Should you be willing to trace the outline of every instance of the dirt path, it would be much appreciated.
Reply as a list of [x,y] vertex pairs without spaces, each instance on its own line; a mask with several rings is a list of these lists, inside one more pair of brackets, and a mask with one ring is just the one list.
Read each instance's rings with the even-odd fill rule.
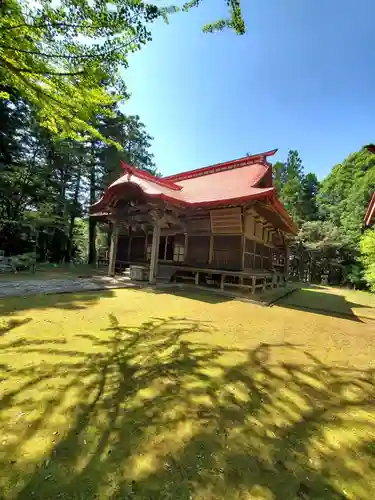
[[101,277],[69,279],[52,279],[46,280],[36,279],[24,280],[0,281],[0,297],[21,296],[37,294],[41,294],[64,293],[115,288],[127,288],[136,286],[129,279],[123,278],[116,278],[100,276]]

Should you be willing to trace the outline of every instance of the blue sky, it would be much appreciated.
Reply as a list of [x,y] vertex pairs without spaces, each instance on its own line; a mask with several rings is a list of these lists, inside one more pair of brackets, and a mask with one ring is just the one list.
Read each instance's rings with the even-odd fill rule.
[[122,109],[127,113],[137,113],[154,139],[153,151],[158,169],[165,175],[208,165],[275,148],[279,149],[276,159],[284,160],[289,148],[299,149],[306,171],[315,171],[320,179],[324,177],[334,165],[367,142],[375,142],[375,0],[242,0],[247,34],[240,37],[229,31],[215,34],[205,34],[200,30],[204,24],[226,15],[226,0],[206,0],[202,6],[189,12],[173,15],[169,25],[159,22],[153,27],[153,40],[139,52],[130,56],[129,67],[123,74],[132,96]]

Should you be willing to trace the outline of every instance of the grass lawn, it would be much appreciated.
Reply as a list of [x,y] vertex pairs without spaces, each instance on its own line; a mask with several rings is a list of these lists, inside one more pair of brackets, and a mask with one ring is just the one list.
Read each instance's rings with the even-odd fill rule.
[[[301,294],[287,297],[270,309],[199,291],[180,291],[173,294],[131,290],[108,291],[5,299],[0,305],[0,499],[54,499],[231,500],[344,499],[367,500],[375,498],[375,321],[357,317],[354,306],[346,306],[353,314],[343,317],[300,310]],[[355,293],[348,303],[359,305],[361,300]]]

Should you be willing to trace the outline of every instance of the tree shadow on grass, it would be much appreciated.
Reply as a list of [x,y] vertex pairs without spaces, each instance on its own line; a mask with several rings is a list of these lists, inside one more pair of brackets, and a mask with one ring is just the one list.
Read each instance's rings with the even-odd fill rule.
[[[364,441],[374,434],[375,371],[326,366],[296,344],[260,344],[253,350],[221,348],[199,341],[212,333],[210,325],[182,318],[152,319],[135,328],[122,326],[111,314],[108,329],[97,336],[89,332],[78,336],[85,346],[74,354],[63,346],[57,352],[51,342],[49,357],[45,356],[46,345],[40,347],[43,363],[17,368],[1,365],[10,387],[5,393],[0,408],[0,424],[3,439],[0,457],[0,484],[4,498],[31,499],[180,499],[239,499],[252,498],[284,500],[295,498],[328,499],[350,498],[363,499],[374,498],[373,446],[364,446]],[[31,348],[25,344],[14,348],[15,357]]]
[[[368,306],[364,306],[361,304],[350,302],[346,300],[345,296],[332,293],[322,292],[316,291],[317,286],[313,289],[303,289],[297,290],[275,302],[274,305],[282,307],[320,314],[328,316],[342,318],[358,322],[363,322],[360,316],[356,315],[353,311],[353,308],[368,308]],[[367,319],[374,320],[375,318],[365,318]]]
[[22,319],[12,319],[8,320],[4,323],[0,323],[0,337],[6,335],[15,328],[26,324],[33,320],[31,319],[33,318],[26,318]]
[[1,298],[0,307],[0,316],[10,315],[31,309],[41,309],[54,308],[76,310],[84,309],[101,300],[99,299],[113,297],[114,295],[113,290],[108,290],[73,292],[50,294],[40,294],[17,297],[5,297]]
[[[211,290],[207,288],[205,290],[203,287],[199,288],[193,285],[181,284],[183,285],[176,285],[158,286],[160,287],[149,291],[150,293],[157,294],[164,294],[170,296],[175,296],[212,304],[218,304],[234,300],[233,297],[229,297],[221,293],[216,289]],[[142,292],[148,291],[147,289]]]

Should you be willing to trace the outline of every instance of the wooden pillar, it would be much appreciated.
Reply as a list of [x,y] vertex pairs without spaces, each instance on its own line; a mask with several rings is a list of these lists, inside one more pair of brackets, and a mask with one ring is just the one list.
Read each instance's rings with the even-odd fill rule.
[[241,238],[242,249],[241,264],[241,270],[243,271],[245,268],[245,256],[246,242],[246,238],[244,234],[243,234]]
[[287,282],[289,274],[290,258],[290,249],[288,245],[286,243],[285,248],[285,268],[284,266],[285,279]]
[[255,289],[256,280],[255,276],[252,276],[252,294],[255,294],[256,288]]
[[114,276],[115,274],[115,268],[117,251],[118,243],[119,228],[118,224],[114,224],[112,230],[110,247],[109,262],[108,275],[110,276]]
[[168,234],[166,234],[165,239],[164,251],[163,258],[164,260],[168,260],[165,258],[167,257],[166,253],[167,254],[168,236]]
[[211,233],[210,238],[209,255],[209,260],[208,262],[211,266],[213,259],[213,252],[214,248],[213,247],[214,241],[214,237]]
[[242,215],[243,219],[242,230],[241,245],[242,249],[241,264],[241,270],[243,271],[245,268],[245,260],[246,240],[246,223],[248,214],[247,213],[245,209],[243,209],[243,213]]
[[221,275],[220,284],[220,290],[223,291],[224,291],[225,280],[226,276],[227,275],[223,274]]
[[184,251],[184,261],[188,260],[187,259],[188,245],[188,233],[185,233]]
[[144,255],[144,260],[147,261],[147,256],[148,240],[148,235],[147,230],[148,229],[144,230],[145,234],[145,238]]
[[153,232],[151,255],[150,261],[149,278],[149,283],[153,284],[156,280],[157,264],[160,239],[160,226],[158,221],[154,221]]
[[131,256],[131,245],[132,231],[131,226],[129,226],[128,235],[129,233],[128,241],[128,245],[127,254],[128,264],[130,264]]

